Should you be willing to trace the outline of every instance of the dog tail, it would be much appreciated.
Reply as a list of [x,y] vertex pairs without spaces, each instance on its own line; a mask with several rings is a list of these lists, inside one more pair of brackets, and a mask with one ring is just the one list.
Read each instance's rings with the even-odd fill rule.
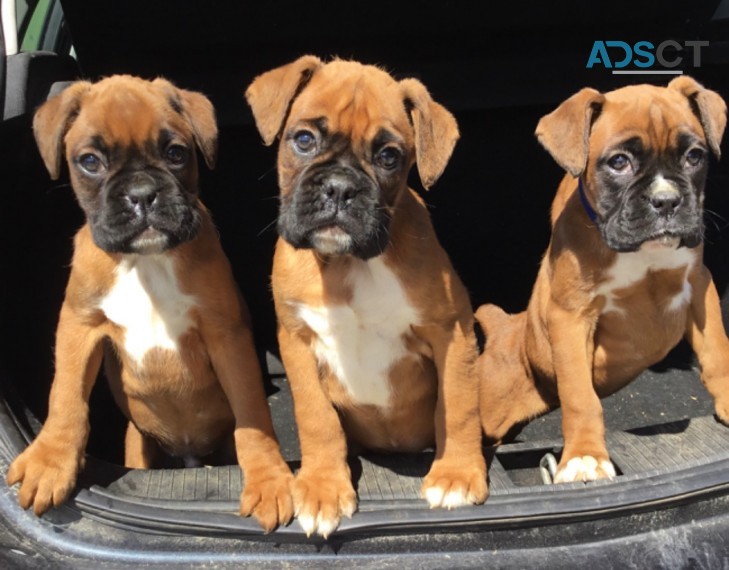
[[499,307],[493,304],[480,305],[475,314],[475,318],[479,323],[484,333],[487,338],[498,331],[504,329],[508,322],[512,320],[514,316],[507,313]]

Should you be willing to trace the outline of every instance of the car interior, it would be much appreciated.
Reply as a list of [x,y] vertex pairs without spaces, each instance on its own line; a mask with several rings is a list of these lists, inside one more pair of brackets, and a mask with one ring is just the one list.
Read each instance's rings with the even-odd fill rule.
[[[461,137],[440,181],[426,192],[413,167],[409,184],[426,200],[438,237],[469,292],[474,307],[492,302],[512,313],[525,309],[549,235],[549,209],[563,172],[533,135],[539,119],[585,85],[606,91],[638,81],[666,85],[666,75],[614,75],[604,68],[584,67],[595,39],[700,38],[710,41],[697,68],[686,51],[681,70],[729,99],[729,14],[717,18],[718,2],[614,2],[596,7],[574,0],[557,3],[398,3],[378,6],[320,2],[234,3],[51,0],[43,26],[31,26],[31,11],[41,3],[29,2],[23,27],[41,35],[35,46],[6,58],[3,123],[0,132],[0,168],[4,203],[0,209],[4,269],[1,287],[0,385],[4,401],[0,422],[6,464],[37,433],[47,413],[55,330],[71,260],[73,234],[84,221],[64,173],[59,181],[50,180],[35,146],[31,126],[33,112],[45,99],[79,77],[92,80],[118,73],[167,78],[178,86],[205,93],[215,105],[220,132],[218,163],[213,171],[201,166],[201,197],[213,217],[237,281],[251,311],[272,414],[285,459],[296,469],[300,458],[290,392],[278,350],[270,278],[278,200],[275,146],[264,147],[243,94],[255,75],[309,53],[328,59],[336,57],[380,65],[397,78],[417,77],[457,119]],[[559,409],[531,422],[509,443],[485,450],[489,465],[490,497],[484,505],[451,510],[429,510],[418,492],[434,454],[355,455],[349,460],[360,501],[359,511],[327,540],[306,537],[297,522],[264,536],[254,520],[237,516],[238,499],[243,481],[238,466],[138,471],[123,468],[124,420],[101,373],[92,395],[88,462],[69,504],[47,515],[52,522],[93,542],[91,526],[74,530],[70,522],[85,518],[112,529],[103,540],[116,545],[129,531],[142,533],[133,548],[162,550],[181,537],[231,541],[222,550],[283,556],[297,553],[352,554],[490,548],[523,549],[592,542],[595,535],[616,539],[641,530],[650,511],[657,529],[683,523],[698,514],[688,497],[705,496],[704,508],[724,508],[722,489],[729,485],[729,431],[714,418],[712,400],[701,383],[692,351],[683,342],[661,363],[603,402],[609,450],[620,475],[614,481],[553,485],[545,480],[545,456],[561,452],[561,416]],[[720,292],[725,323],[729,323],[729,159],[711,163],[706,188],[706,261]]]

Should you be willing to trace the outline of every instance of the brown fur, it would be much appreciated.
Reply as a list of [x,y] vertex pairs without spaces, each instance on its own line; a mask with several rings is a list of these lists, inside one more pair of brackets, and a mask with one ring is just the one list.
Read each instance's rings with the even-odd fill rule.
[[[22,480],[18,498],[24,508],[32,506],[37,515],[63,502],[71,492],[84,461],[84,451],[89,432],[88,399],[105,353],[106,370],[114,397],[130,422],[126,439],[125,465],[134,468],[149,468],[159,464],[161,448],[174,455],[205,456],[228,445],[234,434],[236,454],[247,480],[241,499],[241,514],[253,514],[267,531],[289,520],[293,514],[289,486],[292,476],[278,449],[263,388],[247,307],[238,291],[228,261],[220,245],[214,225],[203,205],[197,202],[203,221],[197,237],[163,253],[171,259],[180,289],[197,300],[191,315],[194,324],[179,340],[180,352],[158,348],[148,351],[140,365],[124,351],[124,329],[107,319],[98,304],[115,282],[114,273],[123,255],[107,253],[94,244],[88,223],[75,236],[73,262],[57,329],[56,372],[51,390],[47,422],[34,442],[14,461],[7,474],[9,485]],[[210,165],[214,164],[217,132],[212,106],[203,95],[180,90],[163,80],[149,82],[126,76],[116,76],[95,84],[79,82],[41,107],[33,122],[40,150],[53,178],[59,175],[61,153],[66,149],[73,186],[81,203],[93,204],[94,195],[77,173],[70,158],[77,156],[92,135],[125,148],[156,142],[161,125],[175,132],[191,147],[196,143]],[[183,178],[188,188],[197,189],[197,167],[193,160]],[[181,114],[170,107],[171,98],[182,108]]]
[[[390,368],[391,406],[387,411],[370,405],[356,405],[329,367],[318,364],[311,346],[315,335],[297,313],[292,302],[313,306],[345,306],[353,293],[345,278],[354,264],[364,263],[351,257],[321,257],[313,250],[297,250],[280,238],[276,246],[272,282],[278,322],[281,354],[291,383],[302,450],[302,467],[295,481],[294,498],[298,513],[335,520],[354,511],[356,500],[346,460],[348,438],[368,448],[390,451],[417,451],[435,444],[437,457],[424,483],[424,490],[435,486],[467,493],[475,503],[486,499],[485,465],[480,445],[474,364],[477,354],[471,309],[467,293],[438,242],[423,201],[407,185],[407,172],[416,161],[424,186],[434,184],[446,164],[458,136],[457,125],[449,113],[431,99],[423,85],[413,79],[397,82],[379,68],[337,60],[325,65],[309,56],[261,76],[248,89],[247,96],[266,143],[272,142],[272,132],[292,133],[300,122],[325,116],[328,131],[344,134],[350,142],[362,168],[372,168],[366,158],[376,132],[385,127],[401,136],[410,155],[394,186],[385,189],[387,207],[391,213],[390,243],[381,257],[393,272],[421,317],[422,326],[413,326],[405,341],[411,353]],[[278,156],[279,181],[282,197],[291,192],[300,169],[297,156],[282,142]],[[303,89],[293,102],[262,97],[261,93],[294,93]],[[410,118],[406,112],[406,100],[412,109]],[[302,87],[302,66],[307,76]]]
[[[729,422],[729,343],[721,319],[718,295],[709,272],[701,263],[703,246],[696,248],[696,262],[687,277],[691,287],[691,303],[679,310],[666,310],[673,297],[682,290],[686,267],[648,272],[645,278],[618,291],[616,305],[624,311],[602,313],[606,298],[596,293],[618,256],[605,245],[595,225],[591,223],[578,196],[576,176],[583,175],[588,199],[595,204],[595,162],[604,148],[629,135],[641,137],[645,146],[661,153],[674,146],[679,132],[688,128],[716,150],[724,129],[726,107],[719,97],[685,76],[664,87],[632,86],[603,95],[586,88],[541,120],[536,132],[540,140],[560,164],[570,171],[560,185],[552,207],[552,239],[545,255],[526,312],[508,316],[495,305],[480,306],[476,316],[487,334],[487,348],[480,358],[482,423],[487,438],[500,442],[512,428],[560,405],[563,410],[564,450],[558,472],[573,458],[588,456],[607,461],[600,398],[617,391],[650,366],[661,360],[684,336],[691,342],[701,364],[703,380],[715,400],[718,417]],[[698,112],[694,112],[690,98],[699,98]],[[595,110],[599,110],[599,119],[591,119]],[[598,478],[607,475],[598,469]]]

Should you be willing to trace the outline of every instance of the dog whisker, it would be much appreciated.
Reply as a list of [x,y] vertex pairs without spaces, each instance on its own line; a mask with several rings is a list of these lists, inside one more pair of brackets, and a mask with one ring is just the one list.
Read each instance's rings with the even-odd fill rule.
[[259,237],[276,224],[279,218],[275,218],[257,233],[256,237]]
[[261,174],[257,179],[257,181],[260,181],[270,174],[276,170],[276,166],[275,165],[269,169]]

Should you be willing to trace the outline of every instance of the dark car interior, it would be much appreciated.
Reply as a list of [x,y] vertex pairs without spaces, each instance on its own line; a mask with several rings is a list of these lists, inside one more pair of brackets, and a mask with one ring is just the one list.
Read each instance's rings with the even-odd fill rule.
[[[263,146],[242,93],[256,75],[308,53],[381,65],[398,78],[417,77],[458,120],[461,138],[441,180],[427,192],[413,169],[410,183],[427,201],[437,234],[470,293],[474,308],[489,301],[513,313],[525,309],[549,235],[549,208],[563,171],[537,142],[534,132],[538,119],[585,85],[604,91],[640,81],[664,85],[670,77],[614,75],[603,67],[585,68],[594,40],[619,39],[626,41],[701,38],[710,42],[696,68],[686,50],[681,70],[729,99],[729,19],[714,18],[719,1],[688,4],[679,1],[522,3],[450,2],[367,5],[323,2],[240,3],[61,0],[64,26],[42,53],[23,54],[6,68],[6,83],[21,82],[25,87],[5,100],[6,120],[0,133],[0,178],[3,190],[0,230],[4,264],[0,310],[4,338],[0,346],[0,383],[14,423],[29,438],[44,420],[53,368],[54,333],[68,273],[73,234],[83,221],[64,172],[60,181],[50,181],[37,152],[30,128],[33,110],[53,91],[75,78],[96,79],[116,73],[168,78],[179,86],[205,93],[216,107],[220,131],[218,165],[212,172],[202,168],[201,197],[213,216],[240,287],[252,311],[258,349],[268,371],[267,389],[284,455],[295,467],[299,457],[288,386],[278,356],[275,319],[269,281],[277,210],[276,150]],[[396,549],[376,541],[400,533],[423,537],[440,529],[459,530],[463,545],[511,539],[484,534],[520,527],[528,544],[539,546],[544,539],[528,533],[546,523],[558,537],[562,516],[593,522],[583,536],[596,532],[605,511],[625,518],[628,505],[666,501],[670,469],[727,460],[729,434],[713,417],[712,401],[701,384],[690,349],[682,343],[665,361],[604,402],[608,441],[621,476],[613,484],[563,485],[561,490],[543,483],[538,463],[547,452],[560,453],[560,411],[531,422],[511,444],[488,451],[492,496],[484,506],[442,513],[429,511],[416,495],[433,454],[400,457],[368,455],[352,460],[361,509],[329,542],[347,553],[366,548]],[[125,422],[101,376],[92,394],[89,461],[74,508],[119,525],[150,529],[159,514],[170,533],[262,537],[253,522],[233,517],[241,482],[236,467],[207,470],[205,493],[180,470],[131,474],[122,468]],[[729,159],[711,163],[706,191],[706,262],[722,295],[724,320],[729,323]],[[308,544],[295,523],[264,540]],[[626,535],[643,523],[632,519],[609,532]],[[428,550],[439,548],[437,541],[419,545]],[[664,512],[661,526],[677,520]],[[74,58],[63,51],[73,44]],[[616,495],[609,485],[623,485]]]

